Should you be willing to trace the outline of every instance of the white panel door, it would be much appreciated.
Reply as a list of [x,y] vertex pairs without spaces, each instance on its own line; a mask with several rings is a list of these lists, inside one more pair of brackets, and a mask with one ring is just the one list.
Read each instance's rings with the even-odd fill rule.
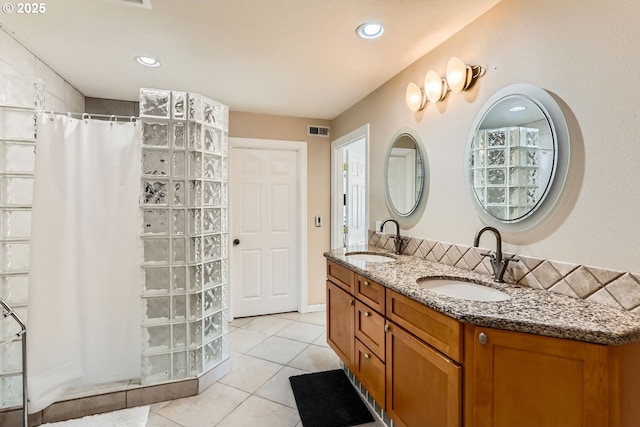
[[298,237],[298,159],[296,151],[238,148],[232,148],[231,193],[232,235],[231,289],[233,316],[239,317],[298,310],[298,279],[299,258]]
[[367,239],[367,225],[365,224],[366,206],[366,164],[364,138],[347,146],[346,151],[346,162],[348,166],[346,175],[347,185],[347,207],[346,211],[347,219],[346,223],[348,232],[346,241],[347,245],[364,244]]

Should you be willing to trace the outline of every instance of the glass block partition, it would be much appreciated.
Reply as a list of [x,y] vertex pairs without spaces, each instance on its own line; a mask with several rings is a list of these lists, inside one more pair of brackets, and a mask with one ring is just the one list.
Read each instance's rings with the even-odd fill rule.
[[[0,75],[0,275],[0,297],[9,304],[23,321],[27,321],[27,305],[31,218],[35,160],[36,111],[44,106],[44,86],[42,81],[27,80],[20,77]],[[11,317],[0,319],[0,408],[4,408],[22,405],[22,367],[21,338],[15,337],[20,329]]]
[[143,259],[142,324],[142,383],[146,384],[196,376],[216,366],[230,357],[227,337],[228,309],[228,237],[227,233],[228,107],[210,99],[191,93],[150,89],[141,89],[140,116],[143,137],[141,199]]

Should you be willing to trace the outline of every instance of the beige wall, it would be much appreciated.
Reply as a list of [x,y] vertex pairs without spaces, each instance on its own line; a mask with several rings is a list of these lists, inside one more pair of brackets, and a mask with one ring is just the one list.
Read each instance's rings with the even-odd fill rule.
[[[505,236],[507,250],[532,256],[640,273],[640,124],[637,44],[640,39],[640,3],[633,1],[523,0],[504,0],[487,13],[332,121],[333,134],[338,137],[366,123],[371,123],[371,222],[389,216],[384,199],[382,173],[385,153],[391,136],[400,127],[409,126],[418,130],[427,152],[430,170],[429,196],[426,208],[420,221],[405,233],[423,238],[470,245],[476,230],[483,225],[476,214],[464,180],[464,154],[470,125],[481,106],[497,90],[514,83],[531,83],[546,89],[564,104],[572,141],[571,162],[568,183],[557,207],[541,226],[531,231]],[[432,69],[443,75],[449,56],[457,56],[471,64],[481,64],[487,67],[486,75],[467,93],[450,95],[438,105],[429,104],[423,112],[414,114],[405,106],[404,95],[407,82],[421,83],[427,70]]]
[[[311,125],[329,126],[330,122],[323,120],[258,114],[232,111],[229,118],[229,137],[300,141],[307,141],[307,167],[307,198],[308,262],[308,305],[325,304],[325,261],[322,253],[330,249],[330,142],[332,138],[307,136],[307,127]],[[314,224],[314,218],[320,214],[323,218],[323,227],[317,228]]]

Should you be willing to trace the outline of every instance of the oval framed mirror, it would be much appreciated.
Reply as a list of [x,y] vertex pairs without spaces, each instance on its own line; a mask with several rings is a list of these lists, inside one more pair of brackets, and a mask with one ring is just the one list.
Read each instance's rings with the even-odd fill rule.
[[428,183],[428,164],[427,157],[417,132],[410,128],[402,128],[394,134],[386,154],[384,171],[385,189],[385,197],[388,208],[394,218],[398,220],[411,218],[422,211],[426,202]]
[[465,161],[466,178],[477,212],[484,222],[512,232],[526,230],[538,224],[550,211],[560,196],[567,176],[570,156],[570,145],[568,127],[560,106],[550,94],[537,86],[526,84],[517,84],[503,88],[486,101],[474,119],[468,139]]

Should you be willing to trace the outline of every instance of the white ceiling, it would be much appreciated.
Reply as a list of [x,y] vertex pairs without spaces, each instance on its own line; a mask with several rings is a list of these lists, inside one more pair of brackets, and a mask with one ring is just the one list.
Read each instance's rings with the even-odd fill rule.
[[[86,96],[137,101],[140,87],[152,87],[197,92],[229,105],[232,110],[323,119],[332,119],[367,95],[403,69],[451,36],[501,0],[150,0],[151,8],[132,6],[129,0],[48,0],[44,15],[0,14],[0,25]],[[362,40],[355,35],[356,26],[368,20],[377,20],[385,26],[385,33],[379,40]],[[134,62],[134,55],[152,54],[161,60],[162,66],[156,69],[145,68]]]

